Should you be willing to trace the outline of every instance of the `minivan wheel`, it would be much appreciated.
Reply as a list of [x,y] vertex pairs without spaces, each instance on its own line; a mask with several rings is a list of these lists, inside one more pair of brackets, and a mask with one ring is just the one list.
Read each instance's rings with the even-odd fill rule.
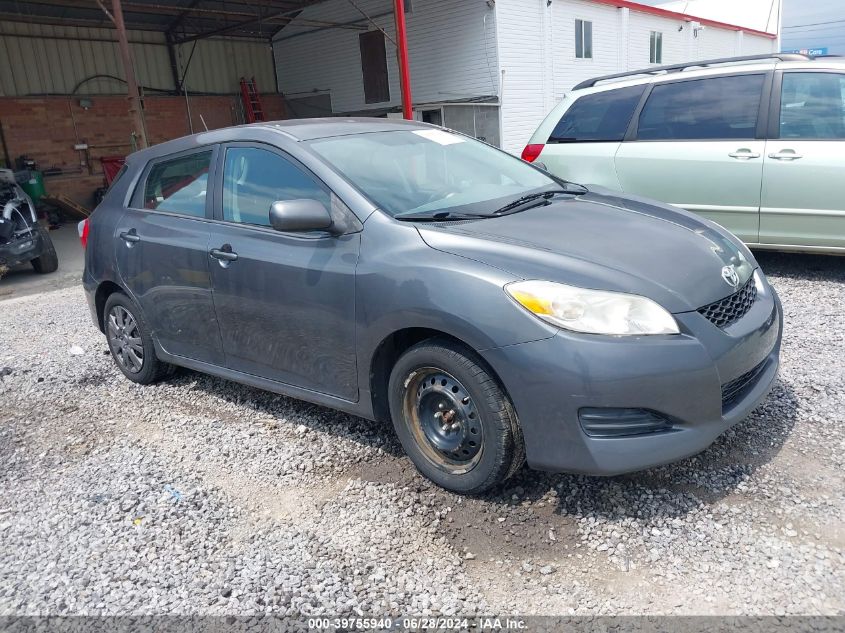
[[140,311],[130,298],[119,292],[115,292],[108,297],[104,307],[104,317],[105,333],[112,356],[118,367],[127,378],[139,384],[151,384],[171,373],[171,367],[157,359],[149,329]]
[[524,462],[524,450],[521,431],[512,406],[499,385],[483,367],[481,362],[473,352],[446,339],[435,339],[418,343],[399,358],[391,373],[389,385],[389,400],[391,415],[398,437],[409,457],[421,473],[438,485],[458,493],[479,494],[497,485],[515,473]]

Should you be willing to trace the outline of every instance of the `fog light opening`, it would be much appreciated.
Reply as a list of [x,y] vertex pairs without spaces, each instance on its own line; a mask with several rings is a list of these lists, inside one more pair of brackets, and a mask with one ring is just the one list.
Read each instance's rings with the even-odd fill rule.
[[578,413],[580,425],[585,434],[591,437],[602,438],[617,438],[647,435],[670,432],[674,430],[671,422],[656,412],[644,409],[634,408],[581,408]]

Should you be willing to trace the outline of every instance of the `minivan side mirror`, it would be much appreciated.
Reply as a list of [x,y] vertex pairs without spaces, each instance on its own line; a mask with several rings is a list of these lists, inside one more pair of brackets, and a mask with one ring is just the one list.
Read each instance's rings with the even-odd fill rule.
[[272,204],[269,211],[269,218],[271,226],[276,230],[286,232],[321,230],[327,230],[331,227],[333,222],[330,213],[322,203],[313,199],[296,199],[292,200],[277,201]]

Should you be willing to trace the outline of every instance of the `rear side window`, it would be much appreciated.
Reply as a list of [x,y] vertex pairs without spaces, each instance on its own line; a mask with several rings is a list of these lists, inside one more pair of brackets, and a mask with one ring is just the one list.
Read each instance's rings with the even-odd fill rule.
[[756,135],[757,119],[765,75],[760,74],[711,78],[655,85],[639,118],[637,140],[691,140],[724,139],[753,139]]
[[645,87],[641,85],[585,95],[577,99],[564,114],[549,138],[548,143],[615,141],[622,140]]
[[783,76],[780,117],[780,138],[823,139],[845,139],[845,75],[829,73],[785,73]]
[[197,217],[205,217],[208,177],[212,154],[211,150],[156,163],[151,169],[145,183],[144,196],[144,208],[181,214]]

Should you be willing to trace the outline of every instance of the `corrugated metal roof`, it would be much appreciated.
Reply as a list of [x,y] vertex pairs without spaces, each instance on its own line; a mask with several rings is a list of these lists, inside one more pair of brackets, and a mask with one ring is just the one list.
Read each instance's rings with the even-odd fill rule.
[[[183,40],[216,35],[268,39],[298,14],[301,9],[321,0],[123,0],[122,5],[127,29],[169,32],[178,40]],[[95,0],[0,0],[0,20],[5,24],[10,21],[98,28],[111,28],[111,22]],[[111,3],[106,1],[105,6],[110,7]]]

